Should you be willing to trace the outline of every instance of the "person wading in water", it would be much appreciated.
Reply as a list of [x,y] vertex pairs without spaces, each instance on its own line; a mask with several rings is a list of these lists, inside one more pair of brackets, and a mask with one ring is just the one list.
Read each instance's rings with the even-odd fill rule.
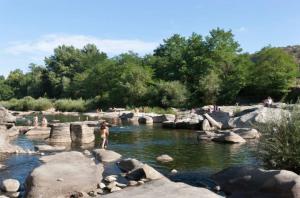
[[109,128],[110,127],[108,127],[106,122],[102,122],[104,123],[101,123],[100,128],[100,134],[103,141],[102,142],[101,148],[104,149],[106,149],[108,145],[108,144]]

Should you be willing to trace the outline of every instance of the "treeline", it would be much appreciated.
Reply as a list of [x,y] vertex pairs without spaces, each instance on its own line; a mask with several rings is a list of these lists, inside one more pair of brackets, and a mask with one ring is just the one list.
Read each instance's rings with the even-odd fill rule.
[[104,52],[100,52],[95,45],[89,44],[80,49],[70,46],[60,46],[55,49],[53,55],[45,58],[44,66],[33,64],[29,66],[30,71],[25,73],[18,69],[10,73],[7,78],[0,77],[0,100],[6,100],[28,96],[35,98],[43,97],[53,99],[65,98],[90,100],[94,106],[102,108],[116,106],[120,107],[131,106],[187,107],[197,106],[205,104],[232,104],[236,102],[238,96],[249,96],[264,97],[268,96],[283,97],[295,83],[297,74],[297,65],[294,58],[279,48],[266,47],[254,54],[243,53],[238,42],[234,38],[233,33],[219,28],[211,30],[208,36],[204,37],[194,32],[190,37],[184,37],[176,34],[165,40],[155,49],[153,53],[142,57],[132,52],[126,53],[110,58]]

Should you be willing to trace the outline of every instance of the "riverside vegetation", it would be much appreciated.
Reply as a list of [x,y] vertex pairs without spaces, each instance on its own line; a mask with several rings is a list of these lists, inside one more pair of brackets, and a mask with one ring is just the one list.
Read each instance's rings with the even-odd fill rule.
[[[297,63],[294,57],[281,48],[276,48],[268,46],[253,54],[244,53],[231,31],[227,31],[218,28],[210,31],[207,37],[194,33],[189,37],[184,37],[176,34],[165,40],[154,50],[153,54],[149,54],[142,57],[132,52],[126,53],[110,58],[104,52],[100,52],[95,45],[89,44],[80,49],[70,46],[60,46],[55,49],[53,55],[45,58],[44,65],[30,64],[29,71],[25,73],[18,69],[13,71],[6,77],[0,77],[0,100],[10,102],[1,102],[9,108],[22,110],[33,109],[39,110],[48,108],[53,99],[56,99],[54,106],[62,110],[68,111],[72,110],[83,111],[89,108],[98,108],[136,106],[145,106],[166,108],[171,107],[192,107],[215,103],[222,104],[234,104],[239,96],[253,97],[259,100],[269,95],[278,99],[285,97],[291,88],[295,86],[297,74]],[[32,104],[29,98],[21,98],[29,96],[39,99]]]

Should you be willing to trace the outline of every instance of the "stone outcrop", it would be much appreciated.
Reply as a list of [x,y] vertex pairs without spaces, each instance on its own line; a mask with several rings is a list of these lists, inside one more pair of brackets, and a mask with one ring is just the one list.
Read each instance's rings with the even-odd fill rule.
[[230,195],[230,197],[256,197],[263,198],[261,197],[284,198],[292,198],[300,196],[300,177],[295,173],[290,171],[282,170],[267,170],[261,169],[254,167],[232,167],[224,170],[212,176],[212,178],[216,183],[220,185],[222,191]]
[[287,111],[279,108],[272,108],[262,107],[260,108],[256,108],[248,110],[247,111],[246,113],[240,112],[240,116],[232,118],[229,121],[229,125],[233,128],[251,128],[255,127],[255,125],[259,124],[263,124],[269,122],[276,122],[281,120],[283,116],[288,116],[291,114]]
[[121,156],[120,154],[110,150],[100,149],[94,149],[93,152],[94,156],[95,154],[96,159],[97,159],[102,162],[113,162],[118,160],[122,157]]
[[222,197],[209,190],[204,188],[190,186],[186,184],[177,182],[173,182],[165,178],[164,179],[154,180],[156,181],[151,181],[143,185],[136,187],[134,187],[126,188],[121,191],[112,193],[105,196],[105,197],[110,198],[134,197],[137,198],[151,198],[155,197],[160,198],[158,197],[173,198],[193,198],[197,197],[206,198],[220,198]]
[[233,129],[233,132],[237,134],[243,138],[246,139],[255,139],[260,137],[260,133],[255,129],[251,128],[235,128],[237,129]]
[[50,136],[49,141],[55,143],[69,143],[71,142],[70,125],[69,123],[56,123],[58,124],[53,124],[51,127]]
[[65,152],[53,155],[41,157],[41,161],[45,163],[34,169],[30,175],[27,179],[26,183],[27,189],[26,197],[31,198],[37,198],[35,197],[44,198],[69,197],[75,192],[83,192],[87,193],[96,189],[102,179],[103,165],[97,165],[92,161],[81,153],[79,152],[73,151],[71,152]]
[[153,120],[152,117],[148,116],[142,116],[144,117],[139,117],[138,122],[141,124],[153,124]]
[[90,143],[94,141],[95,140],[94,129],[94,128],[88,126],[88,125],[81,123],[71,123],[70,128],[71,134],[71,138],[72,142],[74,142],[84,144]]
[[0,124],[7,123],[12,123],[16,122],[16,117],[9,113],[8,110],[3,107],[0,106]]
[[223,132],[221,135],[212,139],[213,141],[225,143],[242,143],[246,142],[242,137],[232,132]]
[[64,146],[58,146],[42,145],[36,145],[35,148],[37,151],[42,152],[56,152],[63,151],[67,148]]
[[50,134],[51,128],[49,127],[34,127],[32,128],[31,128],[26,132],[25,133],[26,136],[50,136]]
[[143,179],[155,180],[160,179],[165,177],[160,173],[150,166],[146,164],[145,164],[139,168],[135,169],[132,171],[128,173],[126,177],[131,180],[135,180],[137,181]]

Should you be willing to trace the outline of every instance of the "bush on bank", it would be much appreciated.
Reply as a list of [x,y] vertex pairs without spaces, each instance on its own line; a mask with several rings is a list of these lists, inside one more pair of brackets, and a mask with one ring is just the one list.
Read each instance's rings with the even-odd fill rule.
[[299,105],[294,105],[290,116],[281,116],[283,117],[280,121],[267,123],[267,124],[259,126],[259,130],[262,132],[262,136],[260,140],[258,150],[259,156],[266,167],[270,168],[279,169],[285,169],[300,173],[300,118],[300,110]]
[[41,98],[35,99],[29,96],[28,96],[21,99],[13,99],[6,101],[0,101],[0,105],[4,106],[6,108],[11,110],[22,111],[26,111],[30,110],[35,111],[42,111],[47,110],[54,107],[53,104],[52,100],[45,98]]

